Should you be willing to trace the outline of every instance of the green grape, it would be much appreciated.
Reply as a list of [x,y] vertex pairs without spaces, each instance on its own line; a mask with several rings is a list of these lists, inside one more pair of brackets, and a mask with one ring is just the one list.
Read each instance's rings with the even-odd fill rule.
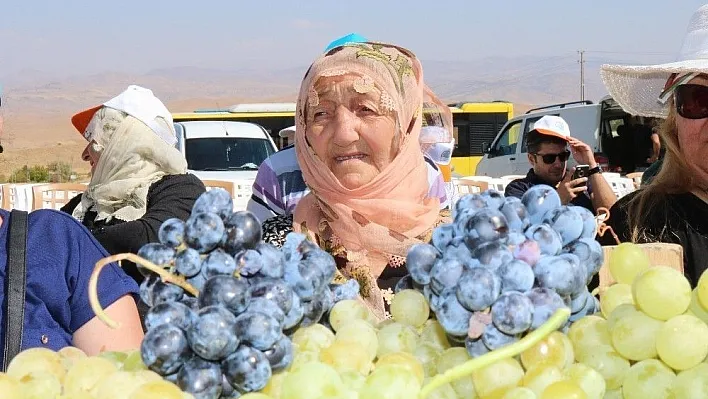
[[335,342],[344,342],[355,343],[361,347],[369,356],[369,361],[373,361],[376,357],[378,350],[378,337],[375,328],[370,324],[363,320],[352,320],[341,326],[335,335]]
[[628,284],[614,284],[607,288],[600,296],[600,305],[602,314],[606,319],[610,315],[615,308],[623,304],[634,304],[634,300],[632,294],[632,286]]
[[307,327],[298,329],[292,336],[292,342],[296,347],[298,351],[306,351],[319,352],[320,350],[329,346],[335,341],[335,337],[334,333],[322,324],[317,323]]
[[38,399],[55,398],[62,393],[62,383],[55,375],[45,371],[30,372],[24,376],[19,380],[21,384],[25,399]]
[[585,354],[581,362],[586,365],[594,369],[602,375],[606,383],[607,390],[614,390],[620,388],[625,375],[630,368],[630,364],[628,360],[623,358],[610,347],[599,347]]
[[648,315],[656,319],[664,321],[681,314],[685,312],[689,305],[691,300],[691,287],[689,282],[681,272],[665,266],[655,266],[647,270],[636,278],[632,286],[632,291],[637,307]]
[[409,289],[398,292],[394,297],[390,306],[390,313],[395,321],[417,328],[422,326],[428,319],[430,311],[428,303],[423,294],[415,290]]
[[346,371],[348,372],[340,372],[340,376],[344,385],[347,389],[351,391],[358,392],[364,384],[366,380],[366,376],[356,372]]
[[657,335],[657,352],[660,359],[667,365],[676,370],[686,370],[696,366],[704,360],[708,354],[708,326],[695,316],[684,315],[680,315],[670,319],[664,323]]
[[459,399],[457,394],[450,384],[444,384],[431,392],[425,399]]
[[[273,374],[271,378],[266,385],[261,391],[263,393],[270,396],[275,399],[281,398],[282,386],[284,381],[289,373],[288,371],[283,371],[278,373]],[[358,374],[357,372],[352,374]]]
[[294,357],[289,369],[289,370],[293,371],[297,369],[303,365],[312,362],[319,362],[320,352],[308,351],[295,351]]
[[335,341],[332,345],[320,351],[319,360],[323,363],[329,365],[338,372],[353,371],[366,375],[372,370],[372,363],[368,355],[366,350],[356,343],[343,341]]
[[611,338],[607,326],[607,321],[601,317],[597,316],[587,316],[578,320],[571,325],[567,334],[573,345],[575,358],[582,362],[582,359],[585,354],[594,352],[596,347],[605,346],[611,346]]
[[708,311],[708,272],[703,272],[700,278],[696,288],[698,300],[701,305],[703,309]]
[[604,395],[605,395],[606,385],[604,378],[595,370],[581,363],[577,363],[570,366],[565,372],[566,378],[577,383],[586,394],[589,399],[603,399]]
[[542,364],[555,366],[562,370],[566,368],[572,364],[574,360],[574,353],[572,343],[568,337],[560,332],[554,331],[541,341],[527,350],[521,353],[520,357],[523,367],[528,370]]
[[637,275],[650,267],[650,259],[642,248],[632,243],[622,243],[613,249],[609,259],[609,269],[612,276],[617,283],[627,284],[631,285]]
[[528,388],[524,387],[515,387],[505,393],[500,399],[536,399],[537,397],[533,391]]
[[127,353],[123,352],[111,351],[106,351],[101,353],[97,356],[106,359],[114,363],[118,369],[121,369],[123,362],[127,357]]
[[31,348],[22,351],[10,361],[6,373],[8,376],[14,378],[19,381],[25,376],[31,373],[38,372],[45,372],[54,375],[61,383],[64,379],[66,372],[61,356],[57,352],[44,348]]
[[274,399],[270,396],[262,393],[255,393],[251,392],[253,393],[248,393],[240,397],[240,399]]
[[575,382],[567,380],[561,380],[549,385],[540,396],[540,399],[587,399],[587,396],[583,390]]
[[140,385],[134,390],[133,390],[128,399],[153,399],[157,398],[164,399],[183,399],[184,396],[181,390],[175,385],[166,381],[161,381],[157,382],[151,382]]
[[286,399],[326,399],[345,394],[346,389],[338,373],[330,366],[317,362],[312,362],[303,365],[299,368],[288,373],[283,382],[281,393],[281,398]]
[[473,382],[477,393],[481,398],[494,397],[498,397],[507,391],[520,385],[524,376],[523,369],[517,360],[513,358],[506,358],[498,361],[483,368],[477,370],[472,373]]
[[698,289],[695,289],[692,291],[691,302],[689,305],[689,309],[692,313],[695,316],[702,320],[704,323],[708,324],[708,309],[703,307],[699,302],[698,297]]
[[[439,375],[450,369],[471,360],[465,348],[459,347],[453,347],[441,352],[437,361],[437,371]],[[473,379],[471,376],[466,376],[452,381],[451,385],[459,397],[475,399],[477,395]]]
[[618,320],[620,320],[626,316],[633,313],[638,311],[634,304],[621,304],[615,308],[607,318],[607,326],[609,331],[611,331]]
[[606,391],[604,398],[605,399],[623,399],[623,397],[622,388],[614,390]]
[[2,392],[4,398],[9,399],[23,399],[22,387],[19,382],[15,379],[5,374],[0,373],[0,392]]
[[160,375],[153,371],[149,370],[140,370],[133,372],[135,375],[145,382],[149,382],[160,381],[163,379]]
[[127,371],[131,371],[148,370],[142,360],[141,354],[139,350],[135,350],[128,353],[126,357],[123,361],[122,370]]
[[679,373],[674,381],[672,388],[672,392],[675,398],[698,399],[708,398],[708,363],[702,363],[697,366]]
[[412,374],[418,378],[420,383],[422,384],[425,377],[423,366],[417,358],[411,354],[406,352],[396,352],[387,354],[382,357],[380,357],[376,363],[376,368],[389,364],[398,365],[404,367]]
[[338,331],[340,327],[350,320],[362,320],[367,321],[372,324],[376,323],[376,319],[366,306],[362,302],[355,300],[342,300],[334,305],[331,310],[329,316],[329,321],[334,331]]
[[363,386],[359,392],[359,399],[408,399],[417,397],[421,388],[421,382],[405,367],[393,364],[389,364],[376,368],[367,378]]
[[657,335],[659,330],[663,324],[663,322],[652,318],[641,312],[631,312],[616,322],[615,326],[611,330],[611,337],[613,346],[618,353],[627,359],[635,361],[639,361],[657,357],[656,345]]
[[[96,398],[107,399],[134,399],[129,397],[134,390],[145,382],[142,377],[134,373],[123,371],[117,371],[101,379],[93,388],[90,393]],[[119,390],[115,387],[122,387]]]
[[673,371],[659,360],[653,359],[647,359],[639,362],[633,365],[626,374],[623,384],[622,391],[625,399],[660,399],[669,398],[674,381],[676,377]]
[[558,367],[545,364],[541,364],[533,368],[528,369],[522,380],[522,386],[531,389],[537,396],[541,396],[541,395],[547,387],[556,382],[564,379],[563,372]]
[[76,361],[72,367],[68,371],[64,380],[64,392],[69,394],[81,392],[90,392],[98,382],[102,379],[118,370],[113,362],[101,357],[86,357]]
[[398,322],[387,325],[378,331],[378,347],[377,356],[381,357],[389,353],[400,352],[405,352],[412,353],[418,344],[418,336],[414,329],[407,325],[405,325]]
[[413,354],[419,361],[422,364],[424,371],[426,377],[431,377],[437,374],[437,362],[439,358],[443,351],[442,349],[426,342],[419,344],[413,352]]
[[[79,392],[77,393],[60,395],[55,398],[57,399],[95,399],[93,396],[88,393],[84,392]],[[6,398],[8,399],[12,399],[12,397],[10,398]]]
[[450,344],[447,338],[446,334],[444,330],[437,320],[433,319],[429,319],[424,325],[421,332],[421,341],[430,344],[434,345],[444,350],[449,348]]
[[80,359],[86,358],[88,356],[80,349],[72,346],[68,346],[59,350],[58,353],[60,356],[66,370],[70,369],[75,362]]

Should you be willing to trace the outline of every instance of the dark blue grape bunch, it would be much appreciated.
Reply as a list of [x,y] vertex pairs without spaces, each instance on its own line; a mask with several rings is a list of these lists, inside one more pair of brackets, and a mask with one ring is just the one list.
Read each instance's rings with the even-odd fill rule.
[[160,272],[147,268],[141,268],[146,277],[140,288],[141,299],[151,307],[145,319],[147,331],[141,347],[142,360],[148,367],[199,399],[233,397],[263,389],[273,374],[288,367],[293,359],[293,347],[290,337],[298,328],[326,321],[327,315],[336,302],[359,296],[359,286],[355,279],[335,283],[336,265],[333,257],[300,234],[290,232],[282,249],[262,241],[261,225],[252,213],[245,211],[234,211],[231,196],[224,190],[212,189],[198,198],[187,221],[172,218],[164,222],[159,231],[159,243],[146,244],[137,254],[158,267]]
[[547,321],[559,308],[568,307],[572,311],[567,326],[576,320],[599,311],[599,300],[588,291],[588,285],[603,264],[603,250],[595,238],[597,231],[594,215],[585,208],[562,204],[556,190],[550,186],[538,185],[531,188],[520,198],[506,197],[494,190],[462,196],[453,208],[453,222],[435,227],[430,243],[413,245],[408,251],[406,265],[409,274],[396,285],[394,292],[406,289],[417,289],[427,298],[432,313],[444,330],[451,345],[465,346],[473,358],[517,341]]

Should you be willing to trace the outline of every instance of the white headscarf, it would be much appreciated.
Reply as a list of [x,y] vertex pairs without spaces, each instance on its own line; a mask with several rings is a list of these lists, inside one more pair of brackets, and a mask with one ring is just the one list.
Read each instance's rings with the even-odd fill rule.
[[83,194],[81,203],[73,210],[73,216],[82,221],[87,210],[97,212],[96,220],[104,220],[109,221],[114,218],[126,221],[136,220],[144,215],[146,211],[148,191],[151,185],[166,175],[183,174],[187,172],[187,163],[183,154],[160,138],[146,125],[135,118],[115,109],[104,107],[95,113],[86,129],[85,137],[90,141],[94,141],[93,148],[100,156],[87,189]]

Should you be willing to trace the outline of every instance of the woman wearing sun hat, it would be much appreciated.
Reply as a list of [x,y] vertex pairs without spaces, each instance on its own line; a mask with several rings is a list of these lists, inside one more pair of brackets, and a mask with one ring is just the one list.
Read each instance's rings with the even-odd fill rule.
[[[660,129],[660,134],[666,147],[666,152],[661,169],[650,184],[636,192],[623,198],[612,207],[609,224],[622,241],[643,242],[662,242],[677,243],[683,245],[685,273],[693,285],[706,268],[708,256],[708,5],[704,5],[696,11],[690,21],[678,61],[670,63],[648,66],[634,66],[604,65],[601,69],[601,76],[611,96],[630,114],[648,117],[666,118]],[[603,239],[610,245],[609,234]]]

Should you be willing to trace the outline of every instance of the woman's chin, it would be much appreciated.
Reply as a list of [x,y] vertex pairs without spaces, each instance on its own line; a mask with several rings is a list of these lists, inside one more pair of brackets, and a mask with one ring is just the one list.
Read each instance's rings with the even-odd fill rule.
[[337,176],[337,177],[342,186],[350,190],[357,189],[368,183],[372,180],[374,176],[369,176],[365,174],[355,173],[348,173]]

